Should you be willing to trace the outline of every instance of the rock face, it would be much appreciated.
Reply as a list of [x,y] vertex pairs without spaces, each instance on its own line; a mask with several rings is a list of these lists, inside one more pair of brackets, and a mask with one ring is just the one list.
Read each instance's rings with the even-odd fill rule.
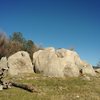
[[20,51],[14,54],[8,58],[8,64],[9,70],[8,71],[10,75],[15,75],[27,73],[33,73],[33,66],[30,58],[28,53],[24,51]]
[[80,75],[78,67],[74,64],[69,63],[71,64],[66,64],[65,68],[64,69],[64,76],[74,77],[78,77]]
[[80,74],[80,70],[82,70],[82,74],[86,74],[88,73],[89,75],[93,75],[94,77],[95,73],[92,67],[86,63],[83,63],[83,62],[80,58],[78,54],[74,51],[63,49],[64,48],[56,50],[52,47],[49,48],[47,48],[43,50],[40,50],[34,53],[33,56],[33,63],[35,68],[35,72],[39,72],[42,73],[47,76],[54,77],[65,77],[63,76],[78,77]]

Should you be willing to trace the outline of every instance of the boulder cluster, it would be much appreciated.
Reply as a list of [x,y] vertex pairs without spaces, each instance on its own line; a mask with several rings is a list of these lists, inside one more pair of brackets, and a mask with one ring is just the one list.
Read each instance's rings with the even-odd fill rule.
[[95,76],[96,74],[92,66],[92,65],[89,64],[81,60],[78,54],[74,51],[68,50],[63,48],[59,49],[57,49],[57,50],[51,47],[49,48],[47,48],[43,50],[40,50],[34,53],[33,56],[33,63],[35,68],[35,72],[39,72],[44,74],[45,76],[54,77],[67,77],[65,76],[73,77],[77,77],[81,75],[86,75],[84,74],[88,75]]
[[0,61],[0,70],[6,69],[7,71],[8,69],[8,74],[12,75],[13,76],[21,74],[32,73],[41,73],[46,76],[53,77],[68,77],[66,76],[73,77],[77,77],[81,75],[88,75],[95,76],[96,74],[94,70],[91,65],[81,60],[78,54],[74,51],[68,50],[63,48],[59,49],[56,49],[52,47],[51,47],[40,50],[36,51],[38,52],[33,53],[33,59],[31,59],[28,53],[24,51],[20,51],[14,54],[7,58],[6,57],[2,57]]

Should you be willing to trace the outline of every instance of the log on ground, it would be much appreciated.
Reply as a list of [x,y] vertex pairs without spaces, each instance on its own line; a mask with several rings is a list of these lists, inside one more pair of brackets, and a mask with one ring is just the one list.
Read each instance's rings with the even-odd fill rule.
[[11,82],[12,84],[12,86],[18,87],[29,91],[32,92],[38,92],[36,88],[32,85],[25,84],[16,82]]

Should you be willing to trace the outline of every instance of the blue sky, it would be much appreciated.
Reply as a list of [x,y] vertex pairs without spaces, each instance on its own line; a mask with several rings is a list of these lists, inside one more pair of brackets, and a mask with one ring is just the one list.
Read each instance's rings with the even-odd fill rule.
[[10,35],[14,32],[22,32],[25,38],[30,39],[31,39],[36,43],[43,46],[43,47],[47,47],[52,46],[56,48],[75,48],[75,49],[79,54],[82,59],[94,65],[100,60],[100,44],[99,46],[100,40],[100,0],[0,0],[0,31],[3,31],[7,33],[7,35]]

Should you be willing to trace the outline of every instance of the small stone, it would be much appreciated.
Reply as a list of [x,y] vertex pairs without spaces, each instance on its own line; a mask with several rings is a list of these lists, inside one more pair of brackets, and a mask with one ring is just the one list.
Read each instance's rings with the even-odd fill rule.
[[3,87],[4,86],[0,85],[0,91],[3,90]]
[[77,95],[76,98],[79,98],[79,95]]
[[90,77],[85,75],[83,78],[83,80],[87,80],[90,81],[91,80]]

